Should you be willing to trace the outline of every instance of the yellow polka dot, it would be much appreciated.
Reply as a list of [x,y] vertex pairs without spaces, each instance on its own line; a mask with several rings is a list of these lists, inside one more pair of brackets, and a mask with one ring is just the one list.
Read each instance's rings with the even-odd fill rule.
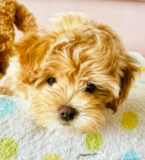
[[141,71],[145,72],[145,67],[143,66],[141,66],[139,67]]
[[17,155],[18,151],[18,143],[13,139],[9,137],[7,137],[3,139],[0,141],[0,159],[3,160],[8,160],[15,157]]
[[138,86],[133,85],[132,88],[138,88]]
[[101,135],[96,133],[92,133],[88,134],[85,138],[84,144],[87,150],[88,149],[89,151],[93,151],[98,150],[102,147],[103,143],[103,139]]
[[121,118],[121,124],[124,129],[128,130],[132,130],[136,128],[138,124],[138,119],[137,115],[133,112],[129,111],[125,111],[127,112],[124,112]]
[[44,160],[62,160],[58,155],[54,154],[48,154],[50,155],[46,155],[43,159]]

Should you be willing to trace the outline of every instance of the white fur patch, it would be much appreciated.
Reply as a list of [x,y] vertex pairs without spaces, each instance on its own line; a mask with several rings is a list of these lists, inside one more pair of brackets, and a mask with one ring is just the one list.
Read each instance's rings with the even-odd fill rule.
[[24,96],[25,93],[27,88],[26,84],[22,83],[23,82],[19,80],[21,79],[20,76],[20,65],[18,57],[19,58],[16,54],[16,56],[11,57],[9,61],[9,66],[7,70],[6,74],[0,81],[0,87],[4,87],[10,90],[10,91],[14,92],[14,95],[19,95]]

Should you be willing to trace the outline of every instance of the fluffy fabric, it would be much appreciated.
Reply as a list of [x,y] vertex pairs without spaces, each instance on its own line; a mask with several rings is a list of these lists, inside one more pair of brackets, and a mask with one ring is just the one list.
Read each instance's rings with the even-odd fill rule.
[[140,66],[139,66],[142,71],[140,78],[136,79],[136,81],[133,85],[128,98],[120,107],[117,113],[113,114],[107,111],[106,117],[106,121],[104,125],[98,133],[84,134],[86,135],[72,137],[58,136],[48,132],[36,124],[36,123],[29,111],[30,102],[17,97],[1,96],[0,97],[0,159],[4,160],[12,158],[16,160],[24,159],[31,160],[33,159],[38,160],[92,160],[96,159],[101,160],[115,160],[119,159],[124,160],[141,160],[145,159],[144,145],[145,143],[145,106],[144,108],[145,100],[145,59],[140,54],[136,53],[130,53],[132,57],[140,61]]

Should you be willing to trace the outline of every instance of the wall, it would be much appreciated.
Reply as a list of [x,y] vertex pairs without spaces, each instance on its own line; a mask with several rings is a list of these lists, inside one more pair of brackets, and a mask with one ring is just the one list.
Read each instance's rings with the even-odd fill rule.
[[80,12],[84,13],[88,15],[99,23],[103,23],[107,24],[113,28],[120,36],[128,52],[129,51],[135,51],[139,52],[145,56],[145,2],[129,1],[123,0],[125,1],[114,1],[104,0],[100,1],[96,0],[30,0],[17,0],[20,2],[26,5],[35,15],[40,26],[43,25],[47,24],[50,17],[54,16],[54,14],[58,13],[74,11],[72,12]]

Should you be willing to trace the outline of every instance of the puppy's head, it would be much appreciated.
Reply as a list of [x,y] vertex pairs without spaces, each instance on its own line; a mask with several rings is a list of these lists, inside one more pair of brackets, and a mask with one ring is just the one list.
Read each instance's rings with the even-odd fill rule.
[[129,56],[124,49],[117,35],[107,26],[98,24],[91,20],[80,14],[67,14],[65,15],[61,15],[53,20],[53,24],[51,28],[27,34],[15,45],[17,53],[19,54],[19,59],[21,66],[21,80],[31,88],[29,93],[28,93],[32,103],[31,105],[31,109],[38,123],[45,128],[48,128],[49,130],[61,133],[67,132],[76,133],[84,133],[96,131],[100,125],[104,120],[103,109],[107,107],[111,108],[115,112],[120,103],[124,101],[127,96],[135,75],[139,70],[135,65],[136,61]]

